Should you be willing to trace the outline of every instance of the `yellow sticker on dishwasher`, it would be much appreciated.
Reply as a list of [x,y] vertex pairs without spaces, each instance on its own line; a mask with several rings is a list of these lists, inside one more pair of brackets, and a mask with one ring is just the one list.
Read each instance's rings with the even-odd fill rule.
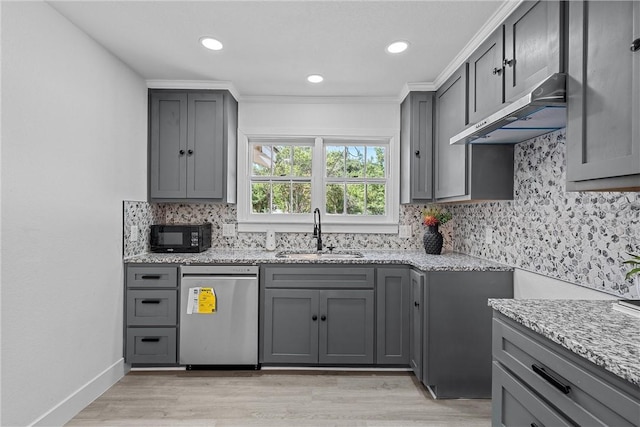
[[209,288],[201,287],[198,298],[198,314],[208,314],[215,313],[217,309],[217,300],[215,292],[213,288]]

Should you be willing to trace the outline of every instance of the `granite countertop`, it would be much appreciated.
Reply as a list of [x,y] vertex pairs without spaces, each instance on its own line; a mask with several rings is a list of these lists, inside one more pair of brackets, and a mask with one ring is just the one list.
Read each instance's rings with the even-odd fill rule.
[[613,309],[614,300],[545,300],[489,299],[489,304],[492,308],[528,328],[561,345],[571,351],[635,385],[640,387],[640,319]]
[[403,264],[412,266],[424,271],[512,271],[513,267],[458,253],[444,253],[440,255],[427,255],[424,251],[414,250],[356,250],[363,254],[363,258],[349,259],[341,259],[329,258],[317,260],[276,258],[277,251],[255,250],[210,249],[204,252],[195,254],[166,254],[150,253],[124,258],[124,263],[166,263],[189,264],[270,264],[274,263],[291,264]]

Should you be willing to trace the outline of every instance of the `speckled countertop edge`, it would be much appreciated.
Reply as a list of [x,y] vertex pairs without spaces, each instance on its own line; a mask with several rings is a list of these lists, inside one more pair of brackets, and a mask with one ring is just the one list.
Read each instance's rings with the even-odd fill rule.
[[387,264],[399,264],[408,265],[424,271],[513,271],[513,267],[458,253],[444,253],[440,255],[428,255],[421,251],[379,250],[357,250],[363,254],[363,258],[349,259],[335,259],[309,260],[277,258],[275,252],[260,250],[245,250],[211,249],[204,252],[195,254],[166,254],[150,253],[124,258],[124,263],[159,263],[182,264],[219,264],[228,263],[251,264]]
[[489,299],[489,305],[495,310],[595,364],[635,385],[640,387],[640,319],[612,309],[613,300],[530,300],[508,299]]

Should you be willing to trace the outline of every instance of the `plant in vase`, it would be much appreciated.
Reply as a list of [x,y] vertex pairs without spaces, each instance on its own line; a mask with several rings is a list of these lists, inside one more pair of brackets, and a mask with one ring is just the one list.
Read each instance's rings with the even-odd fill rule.
[[633,268],[625,274],[625,279],[635,278],[636,286],[636,293],[639,295],[636,297],[640,299],[640,255],[631,253],[627,253],[631,258],[627,260],[623,261],[623,264],[628,264]]
[[423,243],[427,254],[432,254],[436,255],[441,253],[443,244],[443,237],[438,228],[447,222],[452,219],[452,213],[437,206],[431,205],[422,210],[422,221],[424,225],[428,227],[423,237]]

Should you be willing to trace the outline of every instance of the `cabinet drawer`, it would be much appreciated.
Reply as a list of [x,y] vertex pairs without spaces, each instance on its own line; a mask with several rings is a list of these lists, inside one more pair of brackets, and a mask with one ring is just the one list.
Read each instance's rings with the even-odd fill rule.
[[144,267],[138,266],[129,266],[127,269],[127,275],[126,280],[128,288],[143,287],[151,288],[160,287],[178,287],[177,271],[177,267],[173,266],[169,267],[151,266]]
[[509,373],[501,367],[499,363],[493,361],[492,372],[493,376],[492,389],[492,425],[497,426],[572,426],[572,424],[555,411],[535,394],[528,389]]
[[264,279],[265,288],[362,288],[373,289],[374,283],[374,269],[370,267],[360,267],[346,266],[342,267],[297,266],[293,267],[271,267],[265,268]]
[[624,381],[609,377],[604,370],[601,375],[596,374],[598,367],[589,367],[587,361],[578,361],[578,357],[567,350],[554,346],[543,337],[534,335],[515,325],[510,325],[499,319],[493,318],[493,357],[511,371],[533,390],[578,425],[589,425],[630,426],[637,425],[640,415],[640,401],[624,391],[625,387]]
[[173,290],[127,290],[127,326],[143,326],[158,325],[171,326],[176,325],[177,315],[177,291]]
[[177,362],[176,332],[176,328],[127,328],[127,336],[126,359],[127,363],[164,364],[173,364]]

